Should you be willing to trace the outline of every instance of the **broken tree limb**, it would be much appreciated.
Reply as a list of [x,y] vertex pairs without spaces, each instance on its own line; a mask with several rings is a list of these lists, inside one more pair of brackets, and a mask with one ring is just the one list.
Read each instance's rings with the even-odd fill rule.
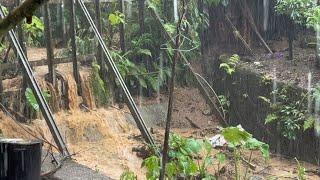
[[246,0],[239,2],[242,10],[243,15],[247,18],[251,26],[251,27],[256,34],[259,39],[263,45],[269,53],[273,54],[273,52],[269,46],[267,44],[259,32],[257,27],[255,23],[251,12],[246,1]]
[[228,16],[226,14],[225,18],[228,23],[232,29],[234,35],[236,39],[239,39],[245,47],[251,54],[252,56],[256,57],[255,53],[253,51],[249,45],[245,40],[243,37],[232,22]]
[[0,21],[0,37],[2,37],[10,30],[17,25],[25,18],[27,19],[27,22],[31,23],[33,14],[36,10],[49,0],[25,0],[21,5],[17,7],[5,17],[5,18]]
[[[197,87],[199,90],[204,99],[206,100],[212,111],[216,114],[218,119],[222,125],[223,126],[225,127],[229,125],[228,124],[221,112],[219,108],[217,108],[216,101],[217,100],[212,98],[214,97],[211,97],[206,89],[204,84],[202,83],[201,82],[194,69],[191,65],[187,59],[184,55],[184,54],[179,51],[177,52],[179,53],[181,59],[189,69],[192,75],[195,79],[197,84]],[[165,38],[170,42],[173,47],[175,47],[175,42],[173,38],[169,32],[164,28],[164,24],[163,21],[158,14],[153,8],[150,7],[148,8],[150,12],[152,17],[159,23],[160,27]],[[148,7],[149,3],[147,0],[147,5]]]
[[184,117],[187,119],[185,120],[189,120],[188,121],[193,128],[201,129],[202,128],[195,123],[188,117]]

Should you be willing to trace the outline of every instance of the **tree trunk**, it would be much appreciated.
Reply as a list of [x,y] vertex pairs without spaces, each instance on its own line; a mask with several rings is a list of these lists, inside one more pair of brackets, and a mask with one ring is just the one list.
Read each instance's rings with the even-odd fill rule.
[[49,4],[45,4],[44,9],[43,7],[44,13],[45,32],[46,41],[47,55],[48,64],[49,76],[49,82],[53,84],[54,87],[56,83],[56,78],[55,65],[53,61],[54,59],[54,52],[52,42],[51,22],[51,21],[49,9]]
[[293,20],[290,18],[288,21],[288,30],[287,28],[288,37],[289,51],[288,60],[293,60],[293,47],[294,35],[295,31],[294,33],[294,28],[295,28]]

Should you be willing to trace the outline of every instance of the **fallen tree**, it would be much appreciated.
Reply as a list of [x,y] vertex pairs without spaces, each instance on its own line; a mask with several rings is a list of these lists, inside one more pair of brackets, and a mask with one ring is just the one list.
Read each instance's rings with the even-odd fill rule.
[[33,13],[45,3],[50,0],[25,0],[22,4],[17,7],[11,12],[3,19],[0,22],[0,37],[1,37],[7,34],[6,33],[17,25],[25,18],[27,19],[27,23],[31,23],[32,21],[32,19]]

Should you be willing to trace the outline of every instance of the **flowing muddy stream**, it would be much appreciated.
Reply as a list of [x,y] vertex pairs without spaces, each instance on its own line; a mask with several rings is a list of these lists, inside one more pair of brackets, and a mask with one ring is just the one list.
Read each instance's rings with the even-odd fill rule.
[[[90,111],[77,109],[72,111],[65,111],[55,114],[58,124],[69,148],[71,152],[76,154],[73,157],[77,162],[102,173],[114,179],[118,179],[123,172],[128,169],[135,172],[139,179],[145,179],[145,169],[141,168],[142,159],[131,149],[138,148],[145,145],[143,142],[139,132],[135,127],[128,112],[127,108],[120,110],[113,108],[108,109],[99,109]],[[212,116],[206,115],[207,107],[202,101],[196,89],[190,88],[184,89],[179,87],[176,92],[176,96],[174,112],[173,132],[178,133],[186,137],[193,137],[197,139],[210,138],[217,132],[216,127],[220,125]],[[257,166],[256,170],[250,173],[260,177],[280,179],[294,179],[297,175],[296,168],[297,166],[295,161],[277,156],[272,156],[271,160],[265,163],[258,153],[254,153],[252,162]],[[167,97],[162,95],[154,99],[143,99],[141,105],[142,109],[142,113],[145,119],[152,119],[153,123],[148,121],[148,126],[153,128],[153,135],[158,143],[162,142],[164,132],[161,126],[165,114]],[[21,129],[18,125],[2,113],[0,115],[0,126],[3,136],[13,138],[21,138],[32,139],[32,137]],[[53,142],[44,120],[38,119],[27,125],[22,125],[31,130],[39,137],[44,137],[48,140]],[[233,172],[232,161],[228,161],[225,165],[226,172],[222,175],[221,179],[231,179]],[[303,163],[307,170],[316,170],[317,167],[307,163]],[[319,179],[319,176],[309,173],[307,179]],[[209,169],[212,171],[218,165],[216,164]],[[220,150],[216,150],[212,153],[218,153]],[[159,111],[154,111],[157,107]],[[158,103],[160,98],[162,102]],[[195,128],[193,124],[198,125]]]

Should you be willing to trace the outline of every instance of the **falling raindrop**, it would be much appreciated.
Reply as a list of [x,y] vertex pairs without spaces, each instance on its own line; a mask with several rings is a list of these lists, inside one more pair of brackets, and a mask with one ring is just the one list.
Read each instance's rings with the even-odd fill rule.
[[308,77],[308,88],[307,86],[308,90],[307,88],[308,92],[308,111],[311,115],[312,109],[312,74],[309,70]]
[[269,18],[269,8],[270,0],[263,0],[263,8],[264,6],[263,13],[263,27],[264,31],[267,31]]
[[140,84],[139,89],[139,98],[138,96],[139,102],[139,108],[141,109],[142,108],[142,104],[143,92],[142,86]]
[[[277,75],[276,68],[274,68],[273,71],[273,92],[272,90],[273,99],[272,103],[275,104],[277,104],[277,97],[276,97],[278,89],[277,80]],[[281,144],[280,137],[281,131],[280,122],[277,122],[277,133],[278,135],[276,147],[276,152],[279,154],[281,154]]]
[[157,103],[160,104],[160,91],[162,79],[164,77],[163,74],[163,60],[164,60],[163,56],[163,52],[161,52],[160,55],[159,71],[158,80],[157,96]]
[[178,0],[173,0],[173,6],[174,14],[174,18],[175,22],[177,22],[179,18],[178,11]]

